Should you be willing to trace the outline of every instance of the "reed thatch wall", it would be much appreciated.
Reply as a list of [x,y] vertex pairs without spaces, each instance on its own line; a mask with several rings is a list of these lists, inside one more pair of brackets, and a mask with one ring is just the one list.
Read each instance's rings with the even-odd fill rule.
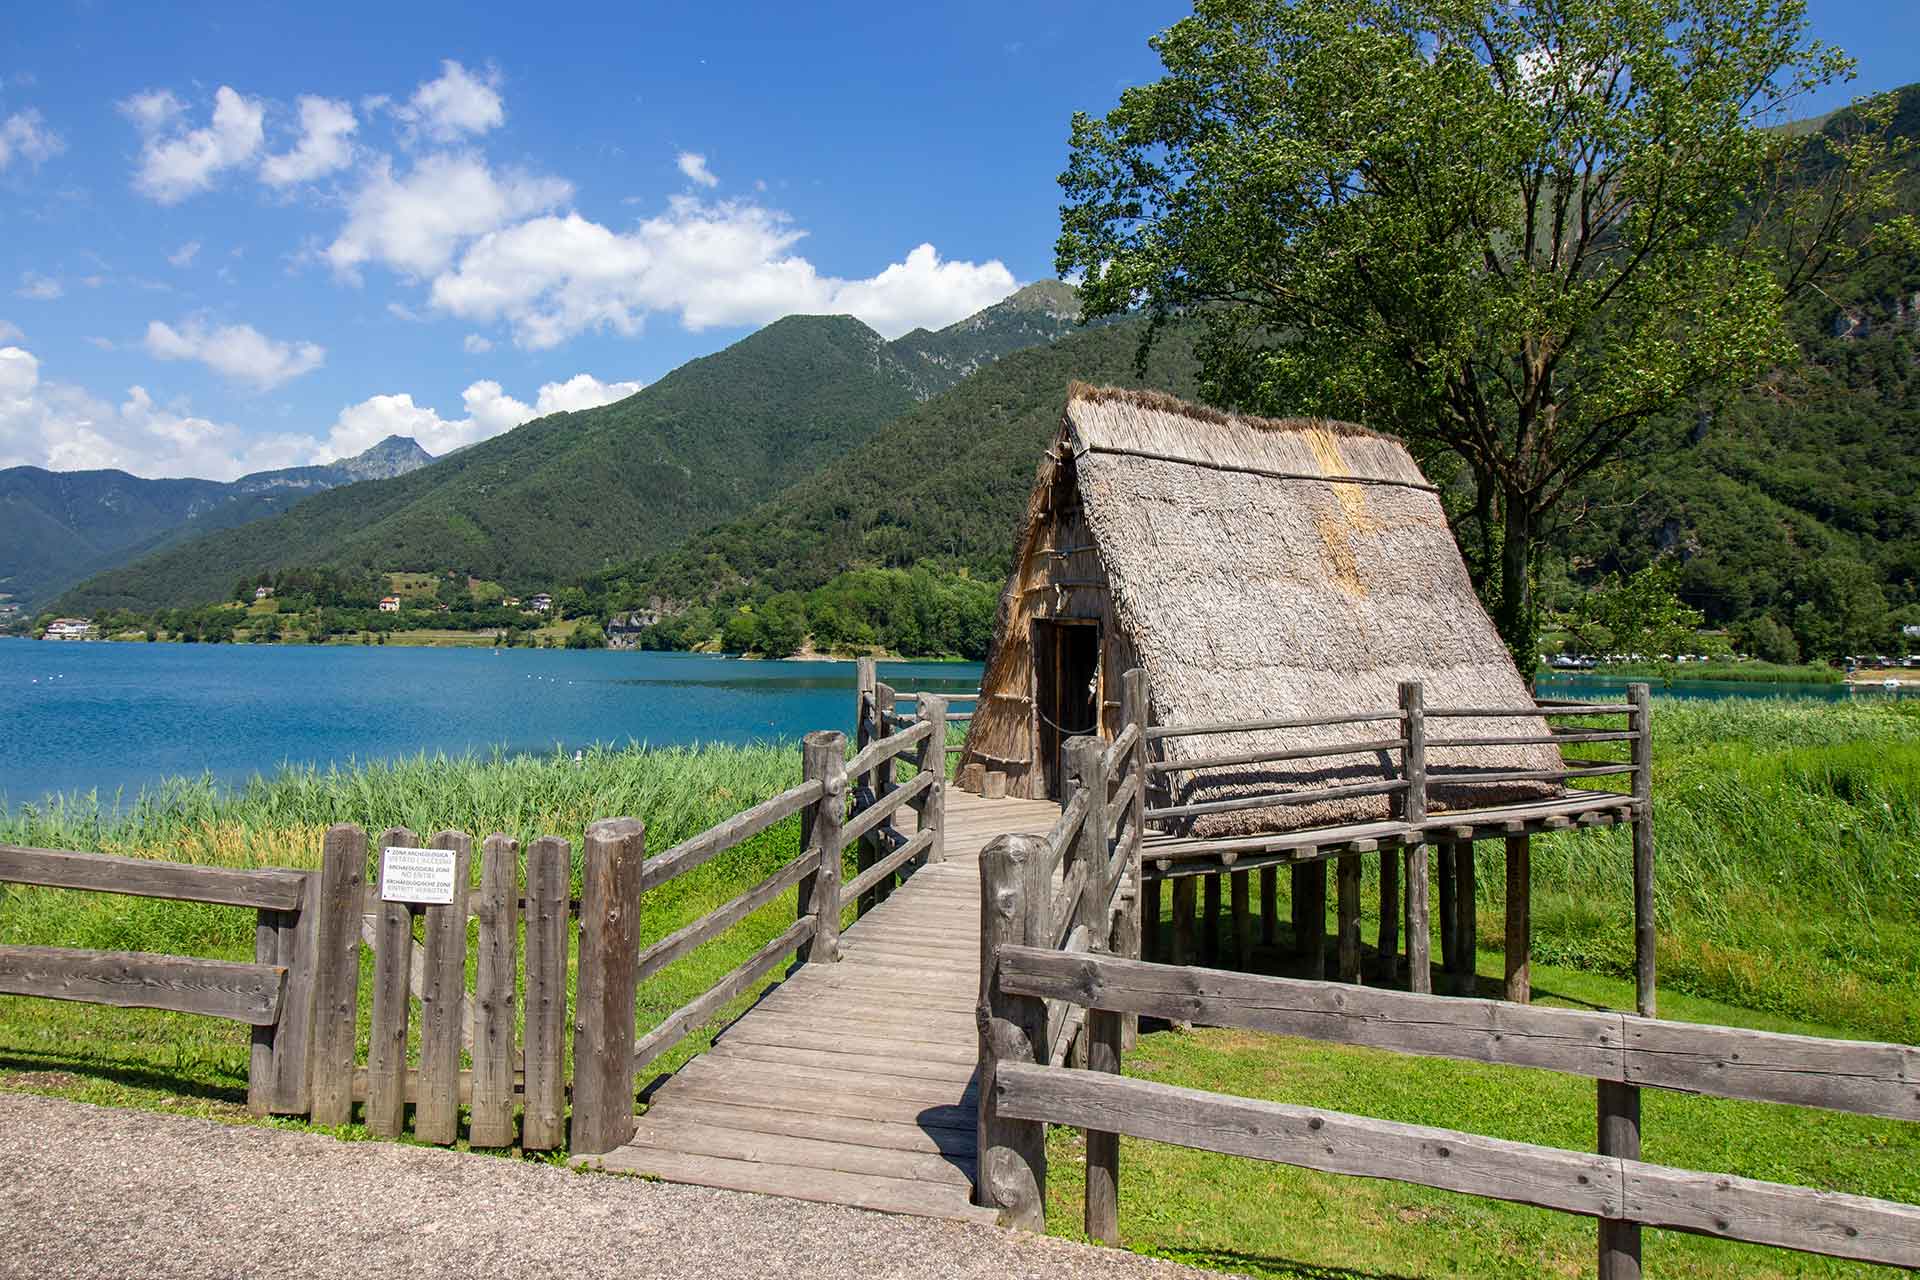
[[[1117,652],[1147,668],[1154,723],[1173,725],[1341,714],[1396,707],[1399,681],[1422,680],[1428,707],[1525,707],[1532,699],[1473,590],[1436,494],[1400,443],[1348,423],[1233,417],[1155,394],[1074,385],[1059,436],[1040,467],[983,685],[989,696],[972,726],[967,756],[993,769],[1032,753],[1031,714],[1016,699],[1032,696],[1030,625],[1050,546],[1064,512],[1083,527],[1096,567],[1073,566],[1074,577],[1100,579],[1099,599],[1075,606],[1106,619]],[[1396,757],[1376,753],[1178,775],[1177,803],[1393,777]],[[1432,809],[1541,798],[1553,788],[1529,783],[1476,785],[1444,780],[1449,773],[1560,767],[1555,747],[1438,748],[1430,755]],[[1168,761],[1396,736],[1392,722],[1163,740]],[[1200,817],[1190,828],[1195,835],[1239,834],[1386,817],[1385,797],[1364,798]],[[1547,732],[1539,719],[1433,720],[1431,737],[1493,737]]]

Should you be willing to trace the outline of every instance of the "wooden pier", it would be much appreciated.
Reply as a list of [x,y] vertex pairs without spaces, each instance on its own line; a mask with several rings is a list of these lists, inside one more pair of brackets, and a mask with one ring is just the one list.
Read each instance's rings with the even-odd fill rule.
[[973,1204],[977,1119],[975,1007],[980,989],[980,850],[999,835],[1048,831],[1059,817],[1059,806],[1042,800],[989,800],[953,792],[945,811],[946,861],[922,867],[841,935],[839,964],[803,966],[721,1034],[711,1050],[653,1089],[632,1141],[595,1159],[602,1167],[675,1181],[941,1218],[994,1222],[998,1211]]

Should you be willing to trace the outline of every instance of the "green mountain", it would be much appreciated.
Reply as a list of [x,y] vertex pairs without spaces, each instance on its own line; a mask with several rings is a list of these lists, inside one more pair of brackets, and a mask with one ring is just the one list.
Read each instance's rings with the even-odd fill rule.
[[617,404],[537,420],[405,476],[299,502],[276,517],[197,539],[87,581],[58,601],[58,609],[87,615],[109,608],[144,610],[221,599],[239,576],[306,564],[348,569],[462,570],[528,591],[583,576],[644,553],[666,548],[696,530],[742,511],[871,437],[883,424],[1009,351],[1054,340],[1074,329],[1069,290],[1030,288],[937,334],[918,330],[890,343],[850,316],[795,316],[780,320],[715,355],[693,361]]
[[90,575],[208,532],[228,528],[272,515],[304,497],[359,481],[403,475],[433,460],[412,438],[393,436],[354,457],[328,464],[254,473],[229,482],[188,479],[146,479],[116,470],[56,472],[25,466],[0,470],[0,590],[27,611]]

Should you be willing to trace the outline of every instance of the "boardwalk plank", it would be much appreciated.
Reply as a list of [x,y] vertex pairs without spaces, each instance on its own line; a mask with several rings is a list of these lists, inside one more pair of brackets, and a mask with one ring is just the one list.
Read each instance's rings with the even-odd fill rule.
[[970,1204],[969,1192],[919,1181],[772,1165],[663,1151],[653,1148],[627,1146],[590,1161],[609,1170],[647,1174],[667,1180],[882,1211],[989,1224],[997,1221],[997,1212]]
[[972,1158],[865,1146],[861,1144],[744,1130],[689,1119],[669,1118],[646,1125],[631,1145],[681,1153],[750,1161],[756,1163],[871,1175],[960,1187],[970,1193],[975,1163]]
[[711,1055],[716,1061],[738,1058],[773,1064],[815,1068],[831,1072],[856,1072],[948,1083],[962,1088],[973,1078],[973,1063],[956,1063],[920,1058],[910,1053],[883,1051],[872,1053],[763,1044],[729,1037],[714,1046]]
[[973,1129],[959,1129],[856,1117],[790,1111],[770,1107],[710,1101],[692,1097],[678,1098],[670,1109],[642,1118],[643,1126],[659,1121],[684,1120],[737,1130],[777,1134],[864,1145],[880,1149],[941,1154],[961,1160],[973,1160],[977,1148]]

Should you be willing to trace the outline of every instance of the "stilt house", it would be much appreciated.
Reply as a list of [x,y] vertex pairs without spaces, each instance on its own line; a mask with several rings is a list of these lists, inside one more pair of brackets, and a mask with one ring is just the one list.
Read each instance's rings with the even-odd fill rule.
[[[1074,384],[1058,435],[1039,466],[961,763],[1004,774],[1009,795],[1046,799],[1060,794],[1060,746],[1071,735],[1119,731],[1121,673],[1136,666],[1148,672],[1149,722],[1162,726],[1332,717],[1396,708],[1399,681],[1421,680],[1427,707],[1532,709],[1531,694],[1478,600],[1434,489],[1401,443],[1358,426],[1323,420],[1268,420],[1224,414],[1158,394]],[[1353,743],[1350,756],[1164,771],[1170,789],[1161,804],[1340,786],[1393,776],[1396,755],[1383,743],[1399,731],[1377,720],[1155,741],[1152,753],[1163,762]],[[1538,800],[1559,790],[1528,781],[1473,784],[1472,774],[1561,768],[1555,746],[1489,743],[1432,749],[1431,809]],[[1386,817],[1390,798],[1370,795],[1275,809],[1243,809],[1194,819],[1187,835],[1234,835]],[[1437,742],[1545,735],[1540,718],[1437,720],[1430,731]]]

